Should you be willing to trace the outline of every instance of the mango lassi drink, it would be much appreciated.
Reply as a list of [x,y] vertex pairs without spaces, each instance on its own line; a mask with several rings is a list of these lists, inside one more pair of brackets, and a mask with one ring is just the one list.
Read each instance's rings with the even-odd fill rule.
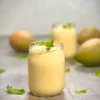
[[75,55],[76,51],[76,30],[71,23],[69,23],[65,25],[60,24],[54,25],[52,28],[52,35],[55,40],[55,43],[62,43],[64,47],[64,54],[66,58],[71,58]]
[[51,96],[56,95],[62,92],[64,87],[65,79],[64,71],[65,61],[64,57],[63,48],[61,45],[53,44],[53,40],[52,42],[51,40],[46,42],[43,41],[34,43],[30,45],[28,59],[28,82],[29,88],[32,93],[33,94],[39,96]]

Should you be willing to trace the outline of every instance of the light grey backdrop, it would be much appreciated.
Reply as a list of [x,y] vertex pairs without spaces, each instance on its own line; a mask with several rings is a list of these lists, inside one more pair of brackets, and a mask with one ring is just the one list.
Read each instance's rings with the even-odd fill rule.
[[52,23],[60,22],[61,23],[70,22],[70,21],[74,23],[76,25],[77,31],[77,32],[85,26],[95,26],[99,28],[100,28],[100,0],[0,0],[0,35],[8,35],[12,33],[13,31],[21,29],[24,29],[36,35],[46,35],[50,34],[51,30],[51,27]]

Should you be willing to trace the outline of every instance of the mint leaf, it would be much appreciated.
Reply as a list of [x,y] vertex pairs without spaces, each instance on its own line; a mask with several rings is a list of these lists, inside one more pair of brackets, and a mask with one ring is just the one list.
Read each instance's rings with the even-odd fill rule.
[[69,68],[65,68],[65,72],[70,72],[70,69]]
[[16,55],[16,58],[20,59],[25,58],[27,58],[27,55]]
[[96,76],[100,77],[100,70],[98,70],[95,72],[95,76]]
[[19,89],[13,88],[13,87],[8,85],[7,88],[7,89],[10,94],[20,94],[20,95],[25,93],[24,89]]
[[49,42],[51,47],[55,46],[53,45],[54,41],[54,39],[51,39]]
[[39,45],[45,45],[45,41],[41,41],[40,43],[39,41]]
[[50,51],[51,47],[55,46],[53,45],[54,41],[53,39],[50,40],[45,43],[45,45],[47,48],[48,51],[49,49]]
[[72,23],[68,23],[64,25],[63,24],[63,28],[72,28],[73,26],[73,24]]
[[75,93],[80,94],[86,93],[86,90],[84,89],[82,90],[75,90]]
[[6,72],[5,71],[5,69],[0,68],[0,73]]

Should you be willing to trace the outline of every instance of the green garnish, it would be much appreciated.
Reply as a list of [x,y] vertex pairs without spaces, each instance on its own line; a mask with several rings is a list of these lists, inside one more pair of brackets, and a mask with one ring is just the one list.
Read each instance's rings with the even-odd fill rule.
[[51,39],[51,40],[44,42],[46,41],[43,41],[39,42],[39,45],[43,45],[47,47],[47,51],[48,50],[52,49],[50,48],[54,46],[53,43],[54,43],[54,39]]
[[0,73],[6,72],[5,71],[5,69],[0,68]]
[[45,41],[41,41],[40,43],[39,41],[39,45],[45,45]]
[[95,72],[95,76],[96,76],[100,77],[100,70],[98,70]]
[[54,40],[52,39],[48,41],[45,43],[45,45],[47,48],[47,50],[51,50],[49,49],[54,46],[54,44],[53,46]]
[[86,90],[82,89],[84,90],[75,90],[75,93],[80,94],[86,93]]
[[13,88],[13,87],[8,85],[7,88],[8,92],[11,94],[20,94],[21,95],[25,93],[24,89],[19,89]]
[[73,24],[72,23],[68,23],[64,25],[63,24],[63,28],[72,28],[73,26]]
[[70,72],[70,69],[69,68],[65,68],[65,72]]
[[27,55],[16,55],[16,58],[20,59],[25,58],[27,58]]

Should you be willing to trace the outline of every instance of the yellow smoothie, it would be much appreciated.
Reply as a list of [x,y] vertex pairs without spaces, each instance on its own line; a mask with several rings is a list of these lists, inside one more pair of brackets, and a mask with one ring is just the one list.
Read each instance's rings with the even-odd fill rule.
[[63,47],[62,49],[61,45],[53,45],[55,46],[50,48],[52,49],[48,50],[47,51],[46,46],[42,45],[38,45],[38,43],[36,43],[29,49],[28,62],[28,82],[29,88],[32,93],[33,94],[39,96],[51,96],[56,95],[62,92],[65,84],[65,77],[64,72],[65,74],[64,70],[65,62],[63,51]]
[[62,43],[64,47],[64,54],[66,58],[71,58],[75,55],[76,51],[76,29],[73,27],[63,27],[63,25],[59,24],[60,25],[56,25],[56,26],[52,28],[52,35],[55,40],[55,43]]

